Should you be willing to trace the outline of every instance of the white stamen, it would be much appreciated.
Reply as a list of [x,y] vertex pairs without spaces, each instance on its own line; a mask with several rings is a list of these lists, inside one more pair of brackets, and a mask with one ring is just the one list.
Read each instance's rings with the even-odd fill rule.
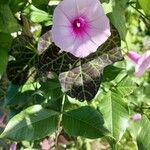
[[81,25],[81,23],[77,22],[77,27],[79,28]]

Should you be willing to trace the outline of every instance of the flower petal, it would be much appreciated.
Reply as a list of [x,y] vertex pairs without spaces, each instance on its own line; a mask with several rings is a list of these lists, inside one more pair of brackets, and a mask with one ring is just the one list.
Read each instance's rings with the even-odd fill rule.
[[74,18],[78,13],[77,11],[76,0],[63,0],[63,2],[62,0],[56,8],[57,10],[57,8],[61,10],[64,15],[65,13],[65,17],[66,15],[68,19],[69,18],[71,21],[73,17]]
[[55,24],[56,25],[52,27],[63,26],[71,26],[70,18],[63,12],[61,11],[63,10],[59,9],[59,7],[56,7],[54,11],[53,17],[53,21]]
[[110,30],[110,26],[108,18],[106,16],[102,16],[104,17],[101,17],[101,21],[100,19],[96,21],[91,22],[90,27],[88,30],[88,33],[89,35],[95,43],[99,46],[105,42],[110,36],[111,34]]
[[[99,0],[63,0],[63,1],[59,3],[54,12],[53,20],[52,35],[53,42],[59,47],[60,47],[62,51],[70,52],[71,53],[77,57],[85,57],[89,55],[91,53],[96,51],[98,47],[106,41],[111,34],[110,31],[110,26],[109,21],[104,12]],[[74,23],[75,19],[78,19],[78,17],[83,17],[81,18],[85,19],[86,24],[83,28],[77,31],[79,32],[75,32],[74,27]]]
[[67,52],[67,48],[68,49],[73,46],[71,45],[74,43],[76,36],[75,38],[74,33],[73,35],[71,30],[73,29],[67,27],[61,26],[56,27],[58,28],[54,27],[52,29],[52,39],[58,47],[59,47],[63,50],[66,50]]
[[139,60],[137,65],[135,69],[135,74],[134,72],[135,76],[139,77],[143,75],[146,70],[150,67],[150,50],[148,51],[142,55],[142,56]]
[[129,51],[127,54],[127,55],[130,59],[131,60],[135,63],[138,63],[139,58],[140,60],[141,55],[133,51]]
[[95,52],[97,50],[98,46],[91,40],[88,39],[90,39],[88,35],[85,35],[83,39],[83,37],[80,37],[76,38],[72,48],[67,50],[68,49],[64,50],[71,53],[75,56],[78,57],[83,58],[87,56],[91,53]]
[[[82,0],[82,4],[81,3],[80,0],[77,0],[80,5],[79,4],[79,8],[82,10],[84,10],[83,16],[84,15],[85,15],[89,22],[96,21],[100,18],[102,17],[100,16],[105,16],[104,11],[100,2],[98,1],[100,0],[91,0],[93,1],[89,0]],[[85,7],[86,5],[86,9]]]
[[[99,16],[99,14],[95,12],[97,12],[96,8],[97,9],[101,9],[100,12],[101,10],[101,15],[103,13],[103,9],[99,8],[102,6],[100,6],[100,2],[97,0],[76,0],[76,5],[78,13],[78,15],[81,15],[90,17],[92,19],[97,19]],[[95,18],[93,18],[93,13],[94,15]],[[98,15],[98,17],[95,16]]]

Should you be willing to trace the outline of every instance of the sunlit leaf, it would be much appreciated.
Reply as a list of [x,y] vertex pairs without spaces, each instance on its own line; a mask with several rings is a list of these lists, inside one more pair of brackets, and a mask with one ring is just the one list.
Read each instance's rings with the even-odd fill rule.
[[150,15],[150,1],[148,0],[138,0],[138,1],[144,12],[148,15]]
[[42,23],[50,22],[52,20],[52,16],[51,16],[46,12],[44,11],[39,9],[32,5],[29,5],[24,11],[24,13],[28,16],[31,21],[35,23],[39,23],[44,22]]
[[104,118],[105,124],[107,128],[111,133],[112,135],[116,140],[117,143],[120,140],[124,133],[128,125],[128,111],[127,104],[126,104],[121,96],[115,93],[111,92],[110,92],[106,94],[101,100],[99,108],[102,113]]
[[135,89],[135,85],[131,78],[131,77],[128,76],[128,77],[123,78],[117,85],[115,91],[123,96],[127,96],[131,94],[134,90]]
[[18,141],[27,140],[29,141],[43,138],[49,134],[51,134],[56,130],[58,121],[58,113],[54,111],[42,108],[42,106],[38,105],[34,105],[24,110],[20,113],[14,116],[8,123],[4,131],[0,136],[0,138],[7,138],[12,139]]

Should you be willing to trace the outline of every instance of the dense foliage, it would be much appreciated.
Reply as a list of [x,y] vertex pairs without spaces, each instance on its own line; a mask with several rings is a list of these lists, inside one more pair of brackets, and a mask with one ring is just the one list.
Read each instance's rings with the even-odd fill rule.
[[53,23],[53,13],[60,0],[1,0],[0,3],[0,96],[0,149],[9,149],[9,147],[16,149],[41,149],[45,150],[52,149],[90,149],[94,150],[103,148],[107,149],[128,150],[149,150],[150,143],[150,72],[147,70],[141,78],[134,75],[135,65],[128,58],[127,53],[132,50],[142,54],[150,49],[150,0],[100,0],[106,14],[110,21],[111,35],[104,44],[98,47],[97,51],[84,58],[79,58],[69,53],[60,50],[52,41],[50,29],[51,30]]

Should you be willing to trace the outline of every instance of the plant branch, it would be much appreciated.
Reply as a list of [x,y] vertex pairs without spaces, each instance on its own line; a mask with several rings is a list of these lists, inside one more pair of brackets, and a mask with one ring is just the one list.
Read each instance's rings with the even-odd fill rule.
[[62,117],[64,109],[64,105],[66,97],[65,93],[63,96],[61,108],[59,117],[57,130],[56,133],[55,145],[55,149],[58,150],[59,150],[58,139],[60,133],[60,129],[61,125]]

